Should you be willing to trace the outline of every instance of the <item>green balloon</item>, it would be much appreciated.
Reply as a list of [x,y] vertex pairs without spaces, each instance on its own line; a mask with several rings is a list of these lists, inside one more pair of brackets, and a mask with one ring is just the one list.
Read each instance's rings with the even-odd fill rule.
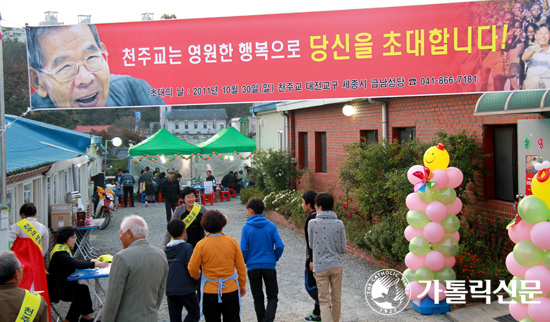
[[410,241],[409,246],[409,251],[410,251],[415,255],[421,257],[426,255],[431,251],[430,247],[430,243],[427,240],[427,239],[421,236],[416,236]]
[[436,243],[433,245],[433,249],[438,251],[442,253],[445,257],[450,257],[455,256],[458,250],[458,244],[457,240],[453,237],[449,236],[444,236],[442,240],[440,242]]
[[544,254],[544,256],[543,260],[546,267],[546,268],[550,269],[550,252],[546,251]]
[[403,273],[403,277],[402,280],[405,285],[409,285],[407,284],[410,283],[414,281],[416,281],[415,276],[415,271],[410,269],[406,269]]
[[432,221],[427,217],[426,213],[420,210],[410,210],[407,214],[406,219],[409,225],[415,229],[423,229],[425,225]]
[[457,197],[456,192],[453,188],[448,187],[444,187],[446,188],[439,189],[438,198],[439,201],[446,205],[449,205],[453,203]]
[[433,188],[426,187],[424,192],[421,192],[420,190],[417,192],[420,200],[425,203],[428,204],[438,199],[438,193],[437,189]]
[[527,317],[523,319],[519,322],[536,322],[530,318],[531,317]]
[[416,281],[422,284],[426,284],[434,280],[435,276],[434,272],[428,268],[424,266],[419,268],[415,271],[415,277]]
[[520,242],[514,246],[513,251],[513,255],[516,261],[521,265],[527,267],[531,267],[539,264],[543,261],[544,257],[544,251],[537,247],[530,241],[525,240]]
[[518,205],[518,213],[522,219],[531,224],[537,224],[537,223],[550,220],[550,212],[547,206],[544,201],[532,195],[530,195],[521,200]]
[[[537,292],[533,289],[535,286],[534,282],[530,282],[526,284],[524,281],[526,279],[519,277],[515,277],[508,283],[508,288],[511,292],[510,297],[519,303],[525,304],[537,297],[544,295],[542,292]],[[523,294],[523,299],[521,298]]]
[[452,234],[456,232],[457,232],[460,227],[460,221],[457,216],[453,215],[447,215],[447,217],[442,221],[440,223],[443,227],[446,234]]
[[456,280],[456,274],[454,270],[450,267],[446,266],[441,269],[442,270],[436,271],[434,272],[435,280],[438,280],[440,284],[446,285],[446,281],[449,281]]

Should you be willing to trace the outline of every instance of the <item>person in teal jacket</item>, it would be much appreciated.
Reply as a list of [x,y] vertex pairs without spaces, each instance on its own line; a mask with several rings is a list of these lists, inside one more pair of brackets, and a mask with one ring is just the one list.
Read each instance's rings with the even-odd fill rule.
[[[253,198],[248,201],[246,206],[249,217],[242,229],[240,245],[247,268],[255,310],[258,322],[270,322],[274,321],[278,302],[278,287],[276,273],[276,263],[283,254],[284,244],[281,239],[276,226],[272,223],[263,215],[264,207],[263,201],[257,198]],[[265,284],[267,300],[267,306],[264,305],[264,297],[262,285],[262,279]]]

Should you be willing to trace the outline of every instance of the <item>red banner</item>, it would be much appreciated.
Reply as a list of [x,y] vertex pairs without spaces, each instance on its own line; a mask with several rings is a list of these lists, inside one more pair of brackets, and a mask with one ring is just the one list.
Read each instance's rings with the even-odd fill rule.
[[[272,15],[182,20],[170,20],[96,25],[101,44],[82,45],[78,40],[88,38],[69,34],[69,29],[90,27],[86,25],[52,27],[60,30],[41,36],[35,32],[35,39],[53,52],[51,59],[44,50],[44,65],[31,66],[31,84],[35,93],[31,104],[34,109],[57,107],[139,106],[165,104],[176,105],[337,98],[406,96],[446,94],[520,89],[525,78],[521,57],[528,45],[524,28],[527,24],[526,8],[516,16],[512,11],[513,2],[476,2],[435,5]],[[64,90],[73,92],[62,97],[61,90],[50,83],[62,83]],[[103,75],[98,82],[90,69],[99,69]],[[66,61],[74,63],[68,65],[72,72],[60,71]],[[66,53],[54,53],[67,46],[72,49]],[[102,67],[100,59],[108,60],[108,66]],[[29,27],[28,32],[44,28]],[[59,36],[65,41],[53,41]]]

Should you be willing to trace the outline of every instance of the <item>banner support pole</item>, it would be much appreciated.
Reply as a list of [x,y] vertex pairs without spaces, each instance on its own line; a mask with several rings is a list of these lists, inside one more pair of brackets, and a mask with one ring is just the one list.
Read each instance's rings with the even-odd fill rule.
[[6,203],[6,148],[5,133],[6,129],[5,122],[5,105],[4,86],[3,53],[3,43],[1,31],[1,26],[2,18],[0,12],[0,135],[0,199],[0,203]]

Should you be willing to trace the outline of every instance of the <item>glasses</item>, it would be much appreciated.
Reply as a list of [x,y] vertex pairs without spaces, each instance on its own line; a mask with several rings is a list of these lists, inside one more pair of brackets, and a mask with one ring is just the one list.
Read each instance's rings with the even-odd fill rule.
[[60,82],[64,82],[72,80],[76,77],[79,71],[80,66],[84,65],[88,71],[93,72],[98,71],[102,69],[107,66],[108,60],[108,54],[104,51],[99,52],[89,56],[83,61],[77,63],[73,62],[66,63],[51,71],[39,69],[38,70],[53,77]]

